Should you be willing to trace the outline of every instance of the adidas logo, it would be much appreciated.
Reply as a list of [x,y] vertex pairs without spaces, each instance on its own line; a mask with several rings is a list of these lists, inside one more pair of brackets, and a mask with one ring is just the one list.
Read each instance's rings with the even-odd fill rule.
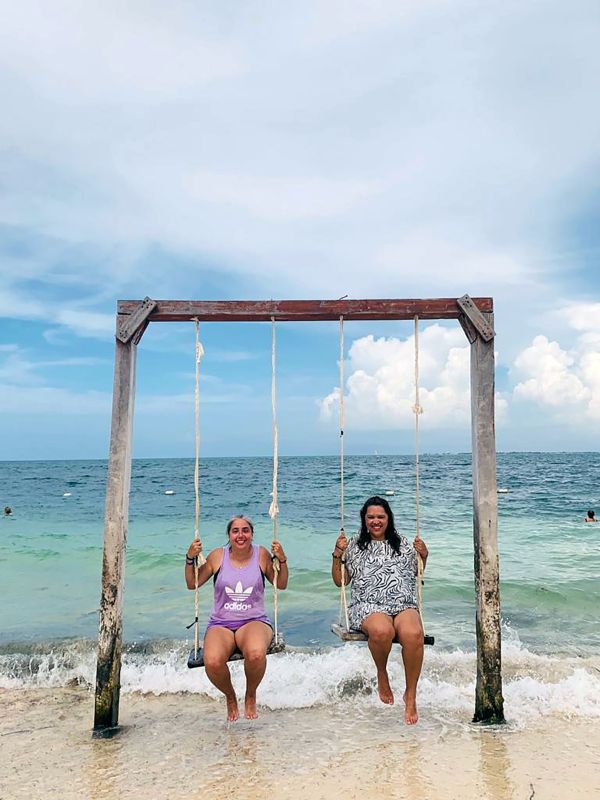
[[242,602],[249,599],[250,594],[251,595],[254,588],[253,586],[249,586],[248,588],[244,589],[241,582],[239,580],[234,589],[233,589],[225,585],[225,592],[229,598],[237,602]]

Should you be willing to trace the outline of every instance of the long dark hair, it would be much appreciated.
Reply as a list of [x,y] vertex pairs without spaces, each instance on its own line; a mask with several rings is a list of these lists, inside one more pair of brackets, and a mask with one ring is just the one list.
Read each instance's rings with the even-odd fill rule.
[[366,524],[366,517],[367,511],[370,506],[379,506],[383,508],[388,517],[388,523],[385,532],[385,539],[390,545],[395,553],[399,554],[401,542],[400,536],[396,530],[393,512],[387,500],[378,496],[372,496],[366,500],[360,511],[361,527],[357,544],[360,550],[365,550],[372,540]]

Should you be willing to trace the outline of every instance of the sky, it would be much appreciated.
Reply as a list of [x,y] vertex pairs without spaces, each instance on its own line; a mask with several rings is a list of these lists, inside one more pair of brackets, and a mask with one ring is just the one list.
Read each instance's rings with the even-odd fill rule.
[[[52,2],[0,2],[0,460],[107,457],[113,375],[115,313],[117,299],[306,299],[492,296],[495,309],[498,450],[597,450],[600,424],[600,106],[600,8],[596,2],[482,3],[459,0],[248,2]],[[201,453],[206,456],[269,455],[272,446],[270,325],[257,323],[208,323],[201,325]],[[346,452],[410,453],[414,446],[414,334],[410,322],[364,322],[345,325]],[[277,330],[277,401],[280,455],[335,454],[339,446],[340,342],[336,323],[281,323]],[[153,323],[138,349],[134,457],[184,457],[194,453],[194,324]],[[421,325],[421,447],[426,453],[470,450],[468,342],[456,321]]]

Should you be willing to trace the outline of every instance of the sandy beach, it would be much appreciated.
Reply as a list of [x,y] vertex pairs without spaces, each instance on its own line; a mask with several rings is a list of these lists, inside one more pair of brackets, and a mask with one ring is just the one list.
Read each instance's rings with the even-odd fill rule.
[[595,720],[545,718],[523,730],[510,724],[489,728],[424,716],[416,728],[403,726],[398,707],[371,714],[361,712],[362,738],[347,736],[349,707],[342,702],[334,707],[274,711],[262,708],[259,721],[225,724],[221,702],[191,694],[156,696],[135,693],[122,697],[122,730],[110,740],[91,737],[93,697],[87,688],[73,688],[3,691],[0,695],[2,766],[0,770],[0,799],[5,800],[33,797],[102,800],[149,797],[155,800],[187,798],[329,798],[339,793],[349,798],[412,798],[418,800],[464,798],[492,800],[590,798],[600,795],[600,731]]

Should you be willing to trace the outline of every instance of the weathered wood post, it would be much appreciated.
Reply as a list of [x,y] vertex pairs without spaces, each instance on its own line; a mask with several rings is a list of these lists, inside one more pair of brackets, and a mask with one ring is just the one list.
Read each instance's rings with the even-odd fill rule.
[[145,300],[140,305],[140,312],[125,319],[118,317],[115,359],[111,434],[105,507],[104,542],[96,680],[94,731],[117,727],[119,710],[122,633],[122,604],[128,519],[135,382],[136,349],[146,324],[145,319],[156,304]]
[[470,299],[465,296],[459,302],[468,319],[461,321],[471,343],[471,390],[474,558],[476,598],[477,674],[474,722],[504,722],[501,667],[501,639],[498,548],[497,543],[497,497],[495,431],[495,370],[493,313],[484,314],[468,306]]
[[116,344],[113,404],[110,449],[105,507],[104,544],[97,663],[94,730],[118,725],[122,635],[122,602],[128,518],[135,374],[136,346],[131,342],[124,344],[117,340]]

